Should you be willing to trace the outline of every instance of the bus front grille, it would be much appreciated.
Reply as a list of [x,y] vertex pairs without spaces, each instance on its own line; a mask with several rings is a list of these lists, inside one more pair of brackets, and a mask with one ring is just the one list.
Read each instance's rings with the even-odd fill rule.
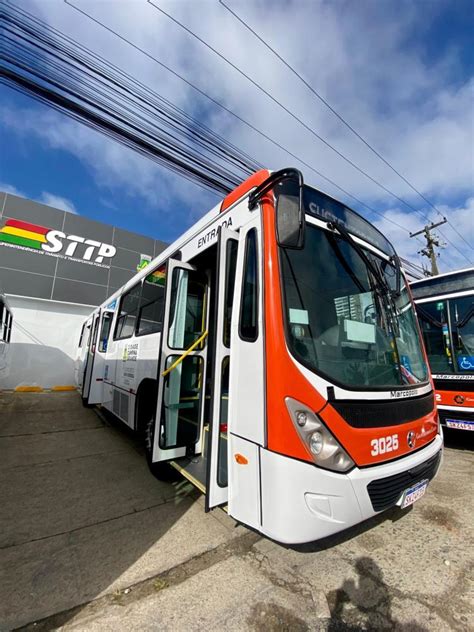
[[428,394],[403,400],[394,399],[385,401],[359,400],[334,400],[329,403],[351,427],[364,428],[394,426],[414,421],[431,413],[434,409],[434,395],[432,391]]
[[382,511],[396,504],[404,491],[422,480],[431,480],[435,475],[439,466],[441,455],[441,450],[428,460],[419,465],[404,472],[391,476],[371,481],[368,485],[367,489],[374,511]]

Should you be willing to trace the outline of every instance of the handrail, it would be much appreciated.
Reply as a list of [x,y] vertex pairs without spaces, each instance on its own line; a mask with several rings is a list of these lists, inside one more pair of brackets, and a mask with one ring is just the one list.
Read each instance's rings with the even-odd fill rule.
[[200,337],[200,338],[195,341],[171,366],[162,373],[162,377],[164,377],[180,364],[184,359],[186,357],[206,338],[208,334],[208,329]]

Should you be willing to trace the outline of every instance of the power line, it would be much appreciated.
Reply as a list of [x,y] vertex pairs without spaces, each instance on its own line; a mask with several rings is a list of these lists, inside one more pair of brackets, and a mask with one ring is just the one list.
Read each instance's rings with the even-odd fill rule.
[[319,171],[313,166],[284,146],[259,129],[251,123],[211,96],[180,74],[140,47],[107,25],[77,6],[73,4],[68,0],[63,0],[66,4],[83,15],[145,56],[181,80],[201,95],[225,111],[247,127],[278,148],[308,168],[320,177],[359,204],[374,213],[408,233],[410,232],[403,226],[395,221],[388,218],[381,212],[361,200],[346,190],[330,178]]
[[[370,180],[380,188],[413,211],[420,214],[423,218],[429,221],[426,215],[420,210],[415,208],[361,168],[331,144],[288,108],[241,69],[194,32],[153,2],[152,0],[147,0],[148,3],[168,18],[210,50],[247,80],[255,87],[264,94],[320,141],[337,155],[359,172]],[[453,248],[455,248],[466,260],[470,261],[464,253],[452,242],[450,242]]]
[[[312,93],[316,97],[366,146],[387,166],[398,176],[422,199],[434,210],[442,217],[440,210],[401,173],[389,162],[352,126],[347,121],[343,116],[339,114],[331,104],[288,62],[243,19],[222,0],[219,0],[220,4],[244,26],[248,30],[269,50],[308,88]],[[449,220],[447,220],[452,229],[469,248],[474,249],[474,245],[470,244]]]
[[2,71],[2,81],[66,114],[107,135],[191,180],[225,194],[258,168],[259,164],[247,158],[232,145],[153,91],[141,89],[142,84],[68,37],[27,12],[8,4],[8,10],[1,14],[4,39],[2,54],[5,65]]
[[[214,48],[185,25],[158,6],[151,0],[147,0],[148,3],[178,25],[210,50],[229,65],[269,98],[314,136],[346,162],[382,189],[413,211],[419,214],[425,219],[429,221],[427,217],[421,210],[417,209],[382,184],[348,158],[322,137],[307,124],[284,105],[270,93],[221,53]],[[454,249],[463,257],[470,261],[466,255],[452,242],[448,240]]]
[[426,272],[424,268],[402,257],[399,257],[400,260],[404,269],[410,277],[416,280],[422,279],[426,276]]
[[[180,121],[180,126],[186,126],[186,132],[192,127],[208,129],[186,115],[178,108],[109,62],[105,62],[97,54],[90,51],[67,36],[28,13],[15,8],[16,12],[28,16],[35,25],[46,26],[47,30],[54,33],[56,37],[46,37],[36,29],[26,28],[25,23],[21,24],[23,40],[26,33],[36,38],[35,46],[42,54],[51,53],[46,46],[50,46],[54,53],[53,57],[49,57],[47,64],[43,64],[37,50],[28,57],[28,49],[10,56],[10,62],[17,65],[24,73],[34,74],[37,82],[27,81],[10,71],[9,78],[10,82],[17,81],[17,87],[22,91],[27,91],[36,98],[104,133],[147,156],[151,157],[188,178],[194,180],[201,175],[194,170],[184,171],[186,165],[170,163],[168,154],[150,156],[150,142],[157,140],[150,132],[150,118],[144,119],[144,114],[149,118],[151,110],[155,114],[163,115],[165,102],[171,110],[166,116],[172,117],[174,123],[175,110],[187,117]],[[401,229],[407,231],[404,226],[386,217],[357,198],[290,152],[247,122],[241,119],[247,125],[284,151],[292,155],[319,175],[359,203]],[[60,66],[58,54],[65,52],[73,62],[88,74],[78,74],[76,69],[74,76],[75,83],[70,83],[71,69]],[[95,97],[100,96],[102,105],[99,117],[96,110],[92,116],[77,104],[77,86],[81,86],[80,96],[85,98],[89,109],[92,103],[97,111]],[[56,90],[60,88],[68,94],[68,98],[51,94],[37,79],[49,79]],[[104,111],[119,118],[120,125],[111,125],[109,120],[104,121]],[[57,74],[46,76],[38,74],[38,66],[54,69]],[[132,113],[134,123],[125,135],[123,132],[122,124],[129,124]],[[95,72],[100,74],[102,83],[90,84]],[[103,64],[108,71],[111,67],[117,74],[104,74]],[[234,188],[236,182],[225,185],[224,191]],[[218,147],[219,154],[226,147],[221,143]],[[252,158],[253,164],[249,165],[249,170],[255,170],[255,162]],[[146,89],[137,93],[137,85]],[[128,101],[124,102],[122,92],[126,93]],[[216,188],[217,181],[213,180],[211,188]],[[110,85],[114,87],[115,93],[110,93]],[[155,101],[149,101],[151,95],[155,96]],[[120,86],[120,99],[116,87]],[[220,178],[218,187],[223,186]],[[233,112],[227,109],[232,115],[237,116]],[[64,42],[70,42],[66,48]],[[105,29],[110,30],[106,26],[101,24]],[[107,87],[104,81],[104,77],[107,81]],[[70,43],[75,47],[71,49]],[[201,146],[203,141],[199,139]]]
[[168,66],[148,52],[112,28],[101,21],[75,5],[69,0],[63,0],[66,4],[89,19],[96,24],[148,58],[181,80],[190,87],[233,117],[266,140],[295,159],[310,170],[360,205],[381,218],[407,233],[409,236],[409,231],[406,227],[385,215],[349,192],[347,190],[300,157],[232,110],[197,86],[178,72]]

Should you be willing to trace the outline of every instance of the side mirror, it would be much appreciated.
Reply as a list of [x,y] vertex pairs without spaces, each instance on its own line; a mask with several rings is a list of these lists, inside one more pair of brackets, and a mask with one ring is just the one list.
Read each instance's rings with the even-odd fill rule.
[[274,189],[276,204],[275,210],[276,214],[277,241],[280,246],[286,248],[300,249],[304,247],[305,221],[303,194],[304,186],[303,177],[300,170],[289,168],[271,174],[269,178],[259,185],[249,196],[249,209],[251,210],[255,208],[259,199],[270,190]]
[[276,227],[278,244],[282,247],[286,248],[301,249],[304,245],[304,220],[303,187],[297,182],[292,180],[283,182],[276,189]]

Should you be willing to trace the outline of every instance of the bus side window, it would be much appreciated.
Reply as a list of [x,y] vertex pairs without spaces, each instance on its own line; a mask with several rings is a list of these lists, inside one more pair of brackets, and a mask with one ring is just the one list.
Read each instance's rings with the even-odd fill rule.
[[250,342],[254,342],[258,337],[258,269],[257,246],[257,239],[256,230],[252,229],[247,235],[246,239],[243,282],[240,312],[239,332],[242,340]]
[[107,347],[110,330],[111,325],[113,317],[113,313],[105,312],[103,316],[98,348],[99,352],[105,353],[107,351]]
[[138,283],[121,297],[119,312],[116,325],[114,339],[116,340],[128,338],[132,336],[134,332],[136,319],[139,305],[140,297],[141,283]]
[[10,315],[8,309],[5,309],[4,319],[3,332],[3,341],[8,342],[9,322]]
[[82,346],[84,335],[86,324],[87,323],[84,323],[81,329],[79,341],[78,346],[80,349]]
[[11,342],[12,324],[13,320],[13,316],[10,312],[9,314],[8,330],[7,335],[7,342]]
[[165,295],[164,280],[164,276],[158,276],[158,271],[147,276],[144,281],[143,285],[137,322],[136,333],[137,336],[150,334],[162,331]]
[[230,348],[231,328],[231,324],[233,304],[236,269],[237,258],[238,242],[231,238],[227,243],[226,254],[225,288],[224,309],[223,343],[228,348]]

